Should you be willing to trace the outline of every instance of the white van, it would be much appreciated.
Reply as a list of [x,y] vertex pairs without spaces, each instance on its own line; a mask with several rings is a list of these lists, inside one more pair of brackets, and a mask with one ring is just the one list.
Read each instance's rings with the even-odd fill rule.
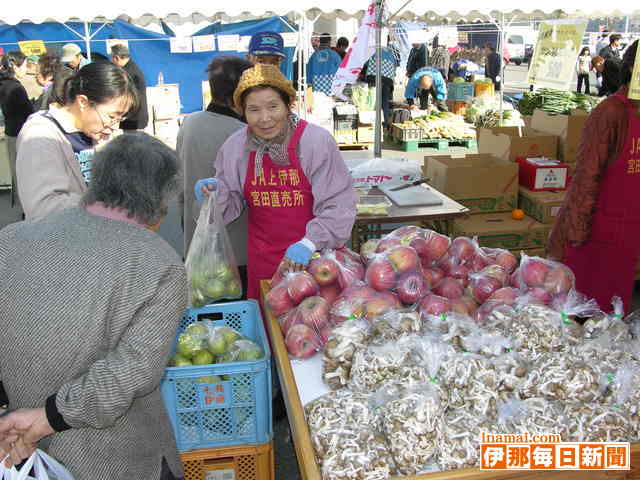
[[506,44],[506,51],[509,57],[509,61],[514,63],[519,66],[524,61],[525,57],[525,39],[523,35],[515,33],[507,33]]

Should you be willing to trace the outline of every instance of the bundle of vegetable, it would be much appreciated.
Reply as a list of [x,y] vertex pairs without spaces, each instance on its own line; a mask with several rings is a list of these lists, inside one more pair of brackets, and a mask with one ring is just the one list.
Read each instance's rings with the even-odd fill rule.
[[466,111],[465,118],[466,122],[473,123],[478,128],[488,128],[500,126],[523,126],[524,123],[519,112],[513,109],[511,104],[503,102],[501,111],[499,98],[486,96],[476,97]]
[[598,105],[601,99],[583,94],[553,89],[544,88],[534,92],[525,92],[518,105],[518,109],[522,115],[532,115],[535,109],[539,109],[551,114],[568,114],[575,109],[580,109],[589,112]]
[[415,119],[414,123],[422,128],[424,133],[423,138],[432,139],[450,139],[475,138],[475,129],[470,125],[464,122],[461,116],[450,114],[442,114],[439,116],[426,116]]

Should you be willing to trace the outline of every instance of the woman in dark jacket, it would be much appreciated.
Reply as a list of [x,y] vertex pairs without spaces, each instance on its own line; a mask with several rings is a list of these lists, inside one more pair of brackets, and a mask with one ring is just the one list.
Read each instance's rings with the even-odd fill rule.
[[33,112],[33,108],[26,91],[18,79],[26,75],[27,69],[26,56],[18,51],[12,51],[1,57],[0,64],[0,107],[5,121],[5,137],[8,153],[12,183],[12,206],[17,184],[16,179],[16,159],[17,155],[16,144],[17,137],[24,123]]

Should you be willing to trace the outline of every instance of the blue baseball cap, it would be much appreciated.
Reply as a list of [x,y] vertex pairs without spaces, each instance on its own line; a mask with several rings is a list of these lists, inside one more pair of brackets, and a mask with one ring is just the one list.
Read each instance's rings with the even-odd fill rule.
[[274,32],[259,32],[252,36],[249,47],[249,54],[257,56],[278,56],[285,57],[284,48],[284,44],[282,36],[278,33]]

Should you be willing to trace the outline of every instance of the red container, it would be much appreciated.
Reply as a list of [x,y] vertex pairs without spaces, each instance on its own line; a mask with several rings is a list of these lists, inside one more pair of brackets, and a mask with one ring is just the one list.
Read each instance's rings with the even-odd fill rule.
[[516,159],[519,164],[519,184],[533,191],[559,191],[567,189],[569,177],[569,165],[561,163],[554,163],[550,160],[545,162],[541,160],[538,164],[530,159],[519,157]]

